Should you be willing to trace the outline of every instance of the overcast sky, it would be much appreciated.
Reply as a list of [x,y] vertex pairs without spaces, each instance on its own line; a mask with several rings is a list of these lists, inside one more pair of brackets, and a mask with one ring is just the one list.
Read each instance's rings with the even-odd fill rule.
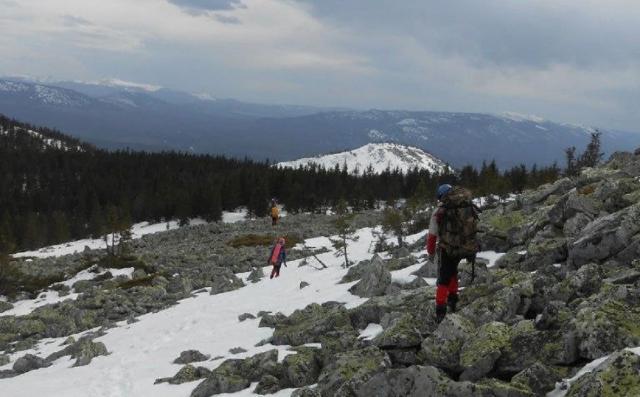
[[464,111],[499,113],[506,111],[534,114],[553,120],[640,131],[640,1],[632,0],[183,0],[0,0],[0,75],[24,75],[86,81],[114,78],[224,97],[261,102],[368,108]]

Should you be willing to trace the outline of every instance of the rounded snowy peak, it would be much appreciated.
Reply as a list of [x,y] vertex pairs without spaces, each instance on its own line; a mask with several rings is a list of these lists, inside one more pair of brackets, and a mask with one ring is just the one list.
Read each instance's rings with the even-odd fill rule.
[[449,168],[446,163],[421,149],[414,147],[392,143],[369,143],[359,148],[342,152],[278,163],[277,166],[295,168],[315,165],[329,169],[346,166],[349,173],[364,172],[369,168],[378,175],[387,169],[399,169],[403,174],[415,168],[435,173],[441,173]]

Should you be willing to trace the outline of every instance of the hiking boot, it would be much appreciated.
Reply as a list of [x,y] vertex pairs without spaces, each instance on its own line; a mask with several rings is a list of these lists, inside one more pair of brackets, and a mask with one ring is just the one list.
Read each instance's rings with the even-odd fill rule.
[[447,306],[445,305],[436,305],[436,322],[439,323],[445,318],[447,311]]
[[455,313],[458,300],[458,295],[456,294],[450,294],[448,297],[447,305],[451,313]]

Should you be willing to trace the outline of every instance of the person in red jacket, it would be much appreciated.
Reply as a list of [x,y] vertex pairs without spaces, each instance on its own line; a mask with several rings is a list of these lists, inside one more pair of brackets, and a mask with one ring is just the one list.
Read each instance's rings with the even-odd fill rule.
[[277,241],[273,248],[272,248],[268,262],[272,265],[273,268],[270,277],[272,279],[275,277],[279,277],[280,269],[283,263],[286,267],[286,260],[285,241],[284,237],[280,237]]
[[[462,258],[448,254],[442,247],[438,247],[439,232],[443,219],[445,211],[442,200],[452,189],[451,185],[445,184],[438,187],[437,196],[439,202],[431,217],[427,242],[427,251],[430,261],[439,260],[436,296],[436,318],[438,322],[442,321],[446,315],[448,306],[451,312],[455,312],[458,299],[458,265]],[[436,260],[436,253],[439,255]]]

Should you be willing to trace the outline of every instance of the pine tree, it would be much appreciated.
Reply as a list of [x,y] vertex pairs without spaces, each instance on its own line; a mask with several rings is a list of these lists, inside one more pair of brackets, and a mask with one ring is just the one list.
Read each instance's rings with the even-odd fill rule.
[[338,202],[334,210],[337,216],[336,220],[334,221],[334,225],[337,230],[338,238],[331,239],[332,245],[336,251],[336,256],[340,257],[341,256],[345,258],[344,268],[349,267],[350,263],[348,257],[348,246],[349,242],[353,242],[358,240],[358,238],[355,234],[355,230],[352,223],[355,214],[349,212],[346,200],[342,199],[338,201]]
[[402,211],[392,206],[385,208],[382,223],[382,228],[384,233],[391,233],[395,235],[398,243],[398,247],[404,247],[403,238],[406,233],[405,230],[405,216]]

